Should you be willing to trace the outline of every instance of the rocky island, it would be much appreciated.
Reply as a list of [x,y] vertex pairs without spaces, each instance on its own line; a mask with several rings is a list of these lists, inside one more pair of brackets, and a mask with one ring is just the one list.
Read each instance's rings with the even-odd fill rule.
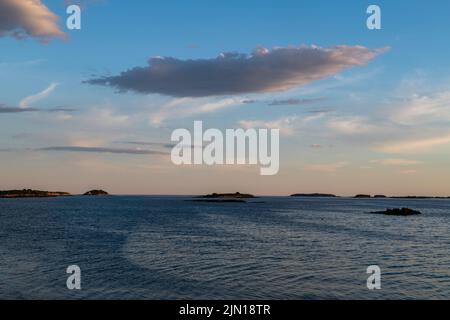
[[0,191],[0,198],[35,198],[52,197],[69,196],[72,194],[65,192],[61,192],[45,191],[26,189],[22,189],[24,190],[12,190]]
[[215,193],[209,194],[201,197],[201,198],[212,199],[238,199],[251,198],[255,198],[255,196],[250,194],[242,194],[238,192],[234,193],[220,193],[222,194]]
[[209,203],[207,202],[228,203],[245,203],[247,202],[243,199],[250,199],[255,198],[255,196],[250,194],[242,194],[239,192],[235,192],[237,193],[214,193],[198,197],[196,199],[190,200],[186,200],[188,201],[199,202]]
[[301,193],[299,194],[292,194],[291,197],[311,197],[328,198],[336,198],[337,196],[333,194],[320,193],[316,193],[306,194]]
[[93,190],[89,191],[83,194],[85,196],[105,196],[109,195],[106,191],[102,190]]

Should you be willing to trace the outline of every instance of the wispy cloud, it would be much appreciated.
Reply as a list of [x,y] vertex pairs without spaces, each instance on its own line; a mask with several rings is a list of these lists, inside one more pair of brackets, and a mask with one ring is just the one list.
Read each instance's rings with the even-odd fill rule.
[[247,93],[270,92],[283,91],[296,86],[301,86],[336,74],[351,67],[364,65],[388,49],[378,49],[374,50],[361,46],[350,46],[343,45],[330,48],[311,47],[305,46],[268,49],[264,48],[257,48],[250,54],[224,53],[213,59],[184,60],[168,57],[155,57],[150,59],[148,67],[137,67],[123,72],[116,76],[106,76],[85,81],[89,84],[111,86],[123,92],[128,91],[133,91],[146,94],[154,93],[177,97],[198,97],[242,94]]
[[303,99],[297,98],[288,98],[284,99],[263,100],[251,99],[246,99],[242,100],[242,104],[250,104],[261,103],[266,104],[270,106],[291,106],[308,105],[312,105],[325,100],[325,98],[301,98]]
[[15,107],[8,107],[2,104],[0,104],[0,114],[10,113],[12,114],[16,113],[33,112],[39,111],[38,109],[32,108],[27,108],[27,109]]
[[407,125],[433,123],[445,121],[450,121],[450,90],[432,95],[420,95],[416,94],[402,102],[401,105],[394,108],[390,105],[390,109],[394,109],[390,116],[390,120],[396,123]]
[[353,116],[351,117],[342,117],[333,119],[328,122],[328,127],[334,131],[341,134],[350,135],[366,133],[372,132],[376,128],[367,118],[358,116]]
[[450,144],[450,134],[431,137],[425,138],[411,138],[406,140],[402,140],[390,142],[381,145],[377,147],[377,150],[381,152],[392,153],[419,153],[432,150],[433,148],[444,145]]
[[117,141],[114,143],[121,144],[129,145],[148,146],[154,146],[161,147],[169,149],[173,148],[175,145],[176,144],[158,142],[154,142],[136,141]]
[[308,171],[315,171],[325,173],[331,173],[336,172],[336,171],[349,165],[349,163],[347,162],[336,162],[338,163],[334,163],[314,164],[309,164],[304,166],[304,169]]
[[386,166],[411,166],[421,164],[422,162],[417,160],[405,159],[393,158],[391,159],[381,159],[371,160],[370,163],[380,164]]
[[211,113],[230,107],[242,104],[242,100],[238,98],[212,99],[210,98],[181,98],[179,99],[175,99],[165,104],[156,112],[150,116],[150,121],[152,125],[161,125],[166,119],[173,118],[182,118],[200,114]]
[[324,100],[323,98],[308,99],[304,99],[290,98],[291,99],[279,100],[274,100],[269,102],[270,107],[271,106],[282,106],[287,105],[291,106],[298,105],[309,105],[314,104],[320,102]]
[[291,135],[295,132],[294,123],[298,120],[298,116],[292,116],[290,117],[281,118],[279,119],[270,121],[264,120],[242,120],[238,123],[242,128],[249,129],[256,128],[279,129],[283,135]]
[[20,101],[19,107],[13,107],[7,106],[3,104],[0,104],[0,114],[11,113],[41,112],[57,113],[66,112],[73,112],[77,110],[73,108],[57,107],[46,109],[32,107],[33,104],[46,98],[55,90],[58,84],[56,83],[51,83],[48,87],[36,94],[28,96]]
[[326,115],[323,113],[319,113],[311,115],[305,117],[301,117],[296,115],[285,117],[274,120],[243,120],[239,121],[239,125],[243,128],[247,129],[254,128],[280,129],[281,134],[286,135],[293,135],[296,131],[300,129],[307,124],[316,120],[319,120]]
[[53,107],[55,108],[51,108],[46,111],[51,112],[75,112],[79,110],[75,108],[61,107]]
[[170,153],[159,151],[142,149],[138,148],[134,149],[119,148],[99,147],[88,147],[66,146],[55,146],[53,147],[48,147],[37,149],[35,150],[39,151],[43,151],[66,152],[75,152],[100,153],[123,154],[146,155],[167,155]]
[[48,7],[40,0],[29,0],[25,1],[21,0],[0,0],[0,36],[12,36],[18,39],[30,37],[36,38],[43,42],[47,42],[53,38],[62,38],[66,35],[60,29],[58,25],[58,16],[48,9]]
[[36,94],[27,97],[22,100],[19,105],[22,108],[27,108],[34,103],[46,98],[47,97],[55,90],[58,84],[56,83],[51,83],[47,88],[40,92]]
[[114,110],[107,108],[95,108],[87,113],[83,115],[79,118],[83,123],[91,125],[106,127],[123,126],[128,124],[130,120],[130,116],[123,114],[116,114]]

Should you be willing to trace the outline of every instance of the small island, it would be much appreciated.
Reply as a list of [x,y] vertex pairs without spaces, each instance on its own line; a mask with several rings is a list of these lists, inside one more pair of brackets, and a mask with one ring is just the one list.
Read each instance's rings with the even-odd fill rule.
[[311,197],[328,198],[336,198],[337,196],[333,194],[320,193],[316,193],[306,194],[301,193],[299,194],[292,194],[291,197]]
[[65,192],[61,192],[45,191],[28,189],[25,189],[21,190],[12,190],[0,191],[0,198],[35,198],[54,197],[69,196],[72,194]]
[[394,216],[407,216],[418,215],[423,214],[419,211],[418,211],[408,208],[395,208],[393,209],[388,209],[384,211],[372,212],[374,214],[380,214]]
[[354,197],[355,198],[371,198],[371,195],[361,194],[359,194]]
[[201,198],[212,199],[242,199],[255,198],[255,196],[250,194],[242,194],[239,192],[235,192],[237,193],[220,193],[222,194],[214,193],[202,196]]
[[89,191],[83,194],[85,196],[105,196],[109,195],[106,191],[102,190],[93,190]]
[[257,198],[253,195],[249,194],[242,194],[239,192],[235,192],[237,193],[214,193],[198,197],[196,199],[190,200],[186,200],[188,201],[199,202],[207,203],[211,202],[218,203],[245,203],[247,202],[243,199],[248,199]]

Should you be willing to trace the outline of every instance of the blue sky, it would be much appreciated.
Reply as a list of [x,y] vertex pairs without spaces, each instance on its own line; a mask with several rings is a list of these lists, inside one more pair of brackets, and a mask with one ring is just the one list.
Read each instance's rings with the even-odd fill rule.
[[[448,163],[450,107],[448,54],[450,43],[448,39],[450,3],[446,1],[287,1],[124,1],[114,0],[82,1],[82,29],[70,31],[65,28],[67,0],[41,1],[59,19],[58,28],[68,36],[66,41],[52,36],[47,44],[32,35],[20,40],[5,33],[0,38],[0,106],[19,107],[26,97],[35,97],[27,107],[47,110],[52,112],[0,113],[0,155],[3,163],[1,188],[30,187],[80,192],[91,187],[102,187],[117,193],[196,193],[237,190],[265,194],[304,192],[419,194],[447,194],[450,186]],[[145,68],[151,56],[171,57],[181,60],[215,59],[222,52],[251,53],[256,47],[275,48],[301,45],[331,48],[341,45],[361,46],[370,50],[389,48],[363,64],[333,73],[321,80],[295,86],[287,89],[197,97],[175,97],[157,93],[117,92],[117,88],[88,84],[83,81],[106,76],[114,76],[136,67]],[[256,168],[178,168],[162,157],[78,152],[48,152],[40,149],[58,146],[96,148],[132,148],[126,142],[168,143],[172,129],[191,126],[194,120],[203,120],[208,127],[231,128],[245,125],[280,126],[283,132],[280,175],[268,178],[258,177]],[[371,4],[380,5],[382,12],[382,30],[367,30],[365,9]],[[275,105],[270,102],[304,99],[315,102]],[[253,104],[244,104],[243,100],[255,100]]]

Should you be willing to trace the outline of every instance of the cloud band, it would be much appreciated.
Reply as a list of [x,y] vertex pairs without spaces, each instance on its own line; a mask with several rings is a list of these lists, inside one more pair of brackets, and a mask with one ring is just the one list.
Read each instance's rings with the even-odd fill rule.
[[282,91],[328,77],[354,66],[365,65],[387,49],[378,49],[374,50],[361,46],[349,46],[343,45],[330,48],[322,48],[314,46],[308,46],[277,48],[271,50],[264,48],[256,48],[252,54],[224,53],[213,59],[182,60],[169,57],[154,57],[149,60],[149,65],[145,67],[136,67],[115,76],[106,76],[88,80],[87,84],[110,86],[115,88],[122,92],[131,91],[146,94],[159,94],[177,97],[198,97],[252,93]]

